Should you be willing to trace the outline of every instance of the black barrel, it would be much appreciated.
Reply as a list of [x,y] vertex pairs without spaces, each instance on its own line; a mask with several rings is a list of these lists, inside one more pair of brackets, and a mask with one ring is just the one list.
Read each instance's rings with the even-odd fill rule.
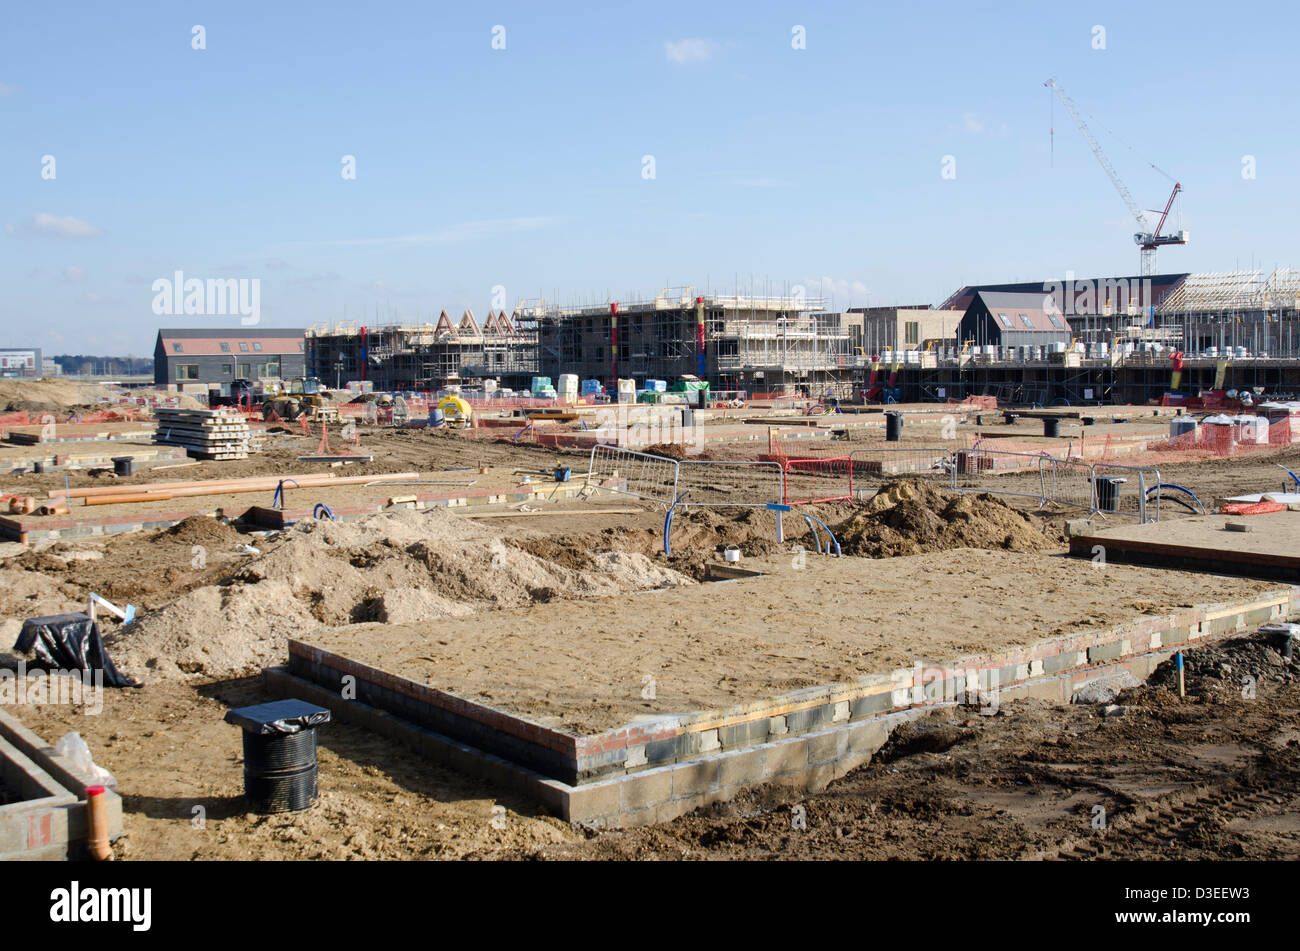
[[886,426],[886,441],[893,442],[898,442],[901,438],[901,432],[903,424],[903,416],[901,412],[885,412]]
[[1018,419],[1018,415],[1013,413],[1008,412],[1004,416],[1004,420],[1005,424],[1010,425],[1015,424]]
[[1108,512],[1113,512],[1117,510],[1120,487],[1126,480],[1122,478],[1106,477],[1094,477],[1096,497],[1096,504],[1099,511]]
[[330,714],[327,709],[295,700],[286,700],[232,710],[225,717],[226,721],[243,727],[244,775],[245,798],[250,810],[262,814],[304,810],[313,804],[318,792],[318,771],[316,755],[316,727],[329,721]]
[[1060,428],[1060,420],[1057,416],[1043,417],[1044,436],[1054,438],[1059,436]]
[[129,476],[135,473],[134,457],[128,456],[126,457],[112,457],[115,475],[120,476]]
[[314,765],[316,761],[316,730],[308,729],[292,734],[257,734],[246,731],[243,736],[243,745],[245,770],[261,774],[273,774],[283,772],[292,772]]
[[318,794],[318,768],[314,761],[311,766],[295,772],[272,775],[259,775],[244,769],[244,797],[250,811],[260,814],[270,814],[305,810],[313,804]]

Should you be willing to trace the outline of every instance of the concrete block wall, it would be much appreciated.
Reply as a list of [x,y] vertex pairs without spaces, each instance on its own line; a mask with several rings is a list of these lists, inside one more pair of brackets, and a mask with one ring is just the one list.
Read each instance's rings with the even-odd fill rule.
[[[1078,685],[1119,665],[1143,679],[1176,649],[1295,614],[1300,608],[1300,589],[1290,588],[1247,601],[1140,619],[1107,630],[1052,639],[1031,646],[961,659],[942,667],[876,675],[853,683],[815,687],[734,707],[637,723],[589,736],[570,735],[292,640],[288,668],[267,673],[275,690],[331,707],[338,715],[390,735],[457,769],[523,790],[572,822],[617,825],[661,821],[725,799],[754,784],[770,784],[806,792],[816,790],[868,760],[898,722],[959,701],[983,703],[1033,697],[1068,702]],[[355,701],[342,700],[343,676],[355,677]]]
[[[18,793],[20,800],[0,807],[0,861],[32,859],[45,860],[84,857],[87,832],[86,787],[92,783],[11,715],[0,709],[0,771],[8,788]],[[116,840],[122,833],[122,804],[119,794],[111,790],[105,793],[110,840]]]

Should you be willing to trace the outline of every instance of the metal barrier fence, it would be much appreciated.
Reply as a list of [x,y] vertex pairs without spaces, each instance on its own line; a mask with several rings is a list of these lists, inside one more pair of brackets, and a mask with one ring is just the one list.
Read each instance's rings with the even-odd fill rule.
[[1147,492],[1160,483],[1159,471],[1153,468],[1102,463],[1091,464],[1075,459],[1059,459],[1044,453],[1034,454],[975,448],[954,451],[950,488],[963,492],[975,491],[1037,499],[1041,507],[1049,502],[1081,508],[1089,513],[1130,515],[1143,522],[1160,520],[1160,501],[1158,495],[1148,502]]
[[860,497],[863,491],[899,478],[933,478],[949,482],[953,465],[952,450],[944,448],[931,448],[902,447],[898,448],[877,448],[853,450],[850,454],[851,466],[851,486],[854,497]]
[[1047,455],[976,448],[956,450],[953,455],[951,488],[958,491],[983,491],[1038,500],[1041,506],[1051,499],[1049,470],[1056,460]]
[[602,444],[592,446],[589,468],[589,481],[596,483],[612,480],[620,480],[625,484],[612,490],[671,506],[678,496],[677,488],[679,464],[677,460]]
[[786,459],[783,464],[784,472],[784,503],[793,505],[853,499],[852,462],[850,455],[826,458]]
[[932,448],[864,449],[842,457],[777,461],[679,460],[598,443],[591,451],[589,480],[596,483],[618,479],[623,485],[613,490],[671,507],[677,501],[683,507],[762,507],[774,502],[796,505],[856,499],[861,491],[898,478],[933,479],[958,492],[985,492],[1037,500],[1040,508],[1050,502],[1079,508],[1087,512],[1132,516],[1143,522],[1160,520],[1160,496],[1147,494],[1161,482],[1157,468],[1064,460],[1048,455],[977,448],[952,450]]
[[1092,465],[1077,459],[1054,459],[1052,465],[1045,472],[1047,483],[1047,500],[1084,509],[1091,513],[1095,510],[1096,500]]
[[1107,514],[1119,514],[1135,516],[1142,522],[1160,520],[1160,500],[1158,491],[1149,502],[1147,496],[1148,491],[1160,484],[1159,472],[1155,468],[1099,463],[1093,466],[1094,510]]
[[785,493],[784,470],[778,462],[697,460],[686,459],[679,462],[676,494],[681,497],[680,507],[764,507],[770,503],[782,503]]

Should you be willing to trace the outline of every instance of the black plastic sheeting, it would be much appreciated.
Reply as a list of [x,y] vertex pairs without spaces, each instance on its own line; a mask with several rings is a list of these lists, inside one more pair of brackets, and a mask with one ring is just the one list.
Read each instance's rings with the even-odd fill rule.
[[46,669],[63,670],[102,671],[104,685],[112,687],[138,687],[143,686],[120,673],[110,658],[103,642],[97,623],[85,614],[74,613],[28,619],[24,622],[14,649],[20,652],[34,654],[34,664]]
[[311,729],[329,722],[332,715],[329,710],[300,700],[288,699],[229,710],[224,718],[225,722],[239,726],[246,731],[256,734],[295,734],[303,730]]

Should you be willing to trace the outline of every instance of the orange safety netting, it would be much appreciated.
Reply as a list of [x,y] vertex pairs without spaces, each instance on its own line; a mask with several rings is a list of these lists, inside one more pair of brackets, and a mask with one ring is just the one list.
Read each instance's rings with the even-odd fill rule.
[[1282,511],[1288,509],[1285,504],[1273,501],[1262,501],[1253,503],[1225,503],[1220,506],[1221,514],[1246,515],[1251,515]]

